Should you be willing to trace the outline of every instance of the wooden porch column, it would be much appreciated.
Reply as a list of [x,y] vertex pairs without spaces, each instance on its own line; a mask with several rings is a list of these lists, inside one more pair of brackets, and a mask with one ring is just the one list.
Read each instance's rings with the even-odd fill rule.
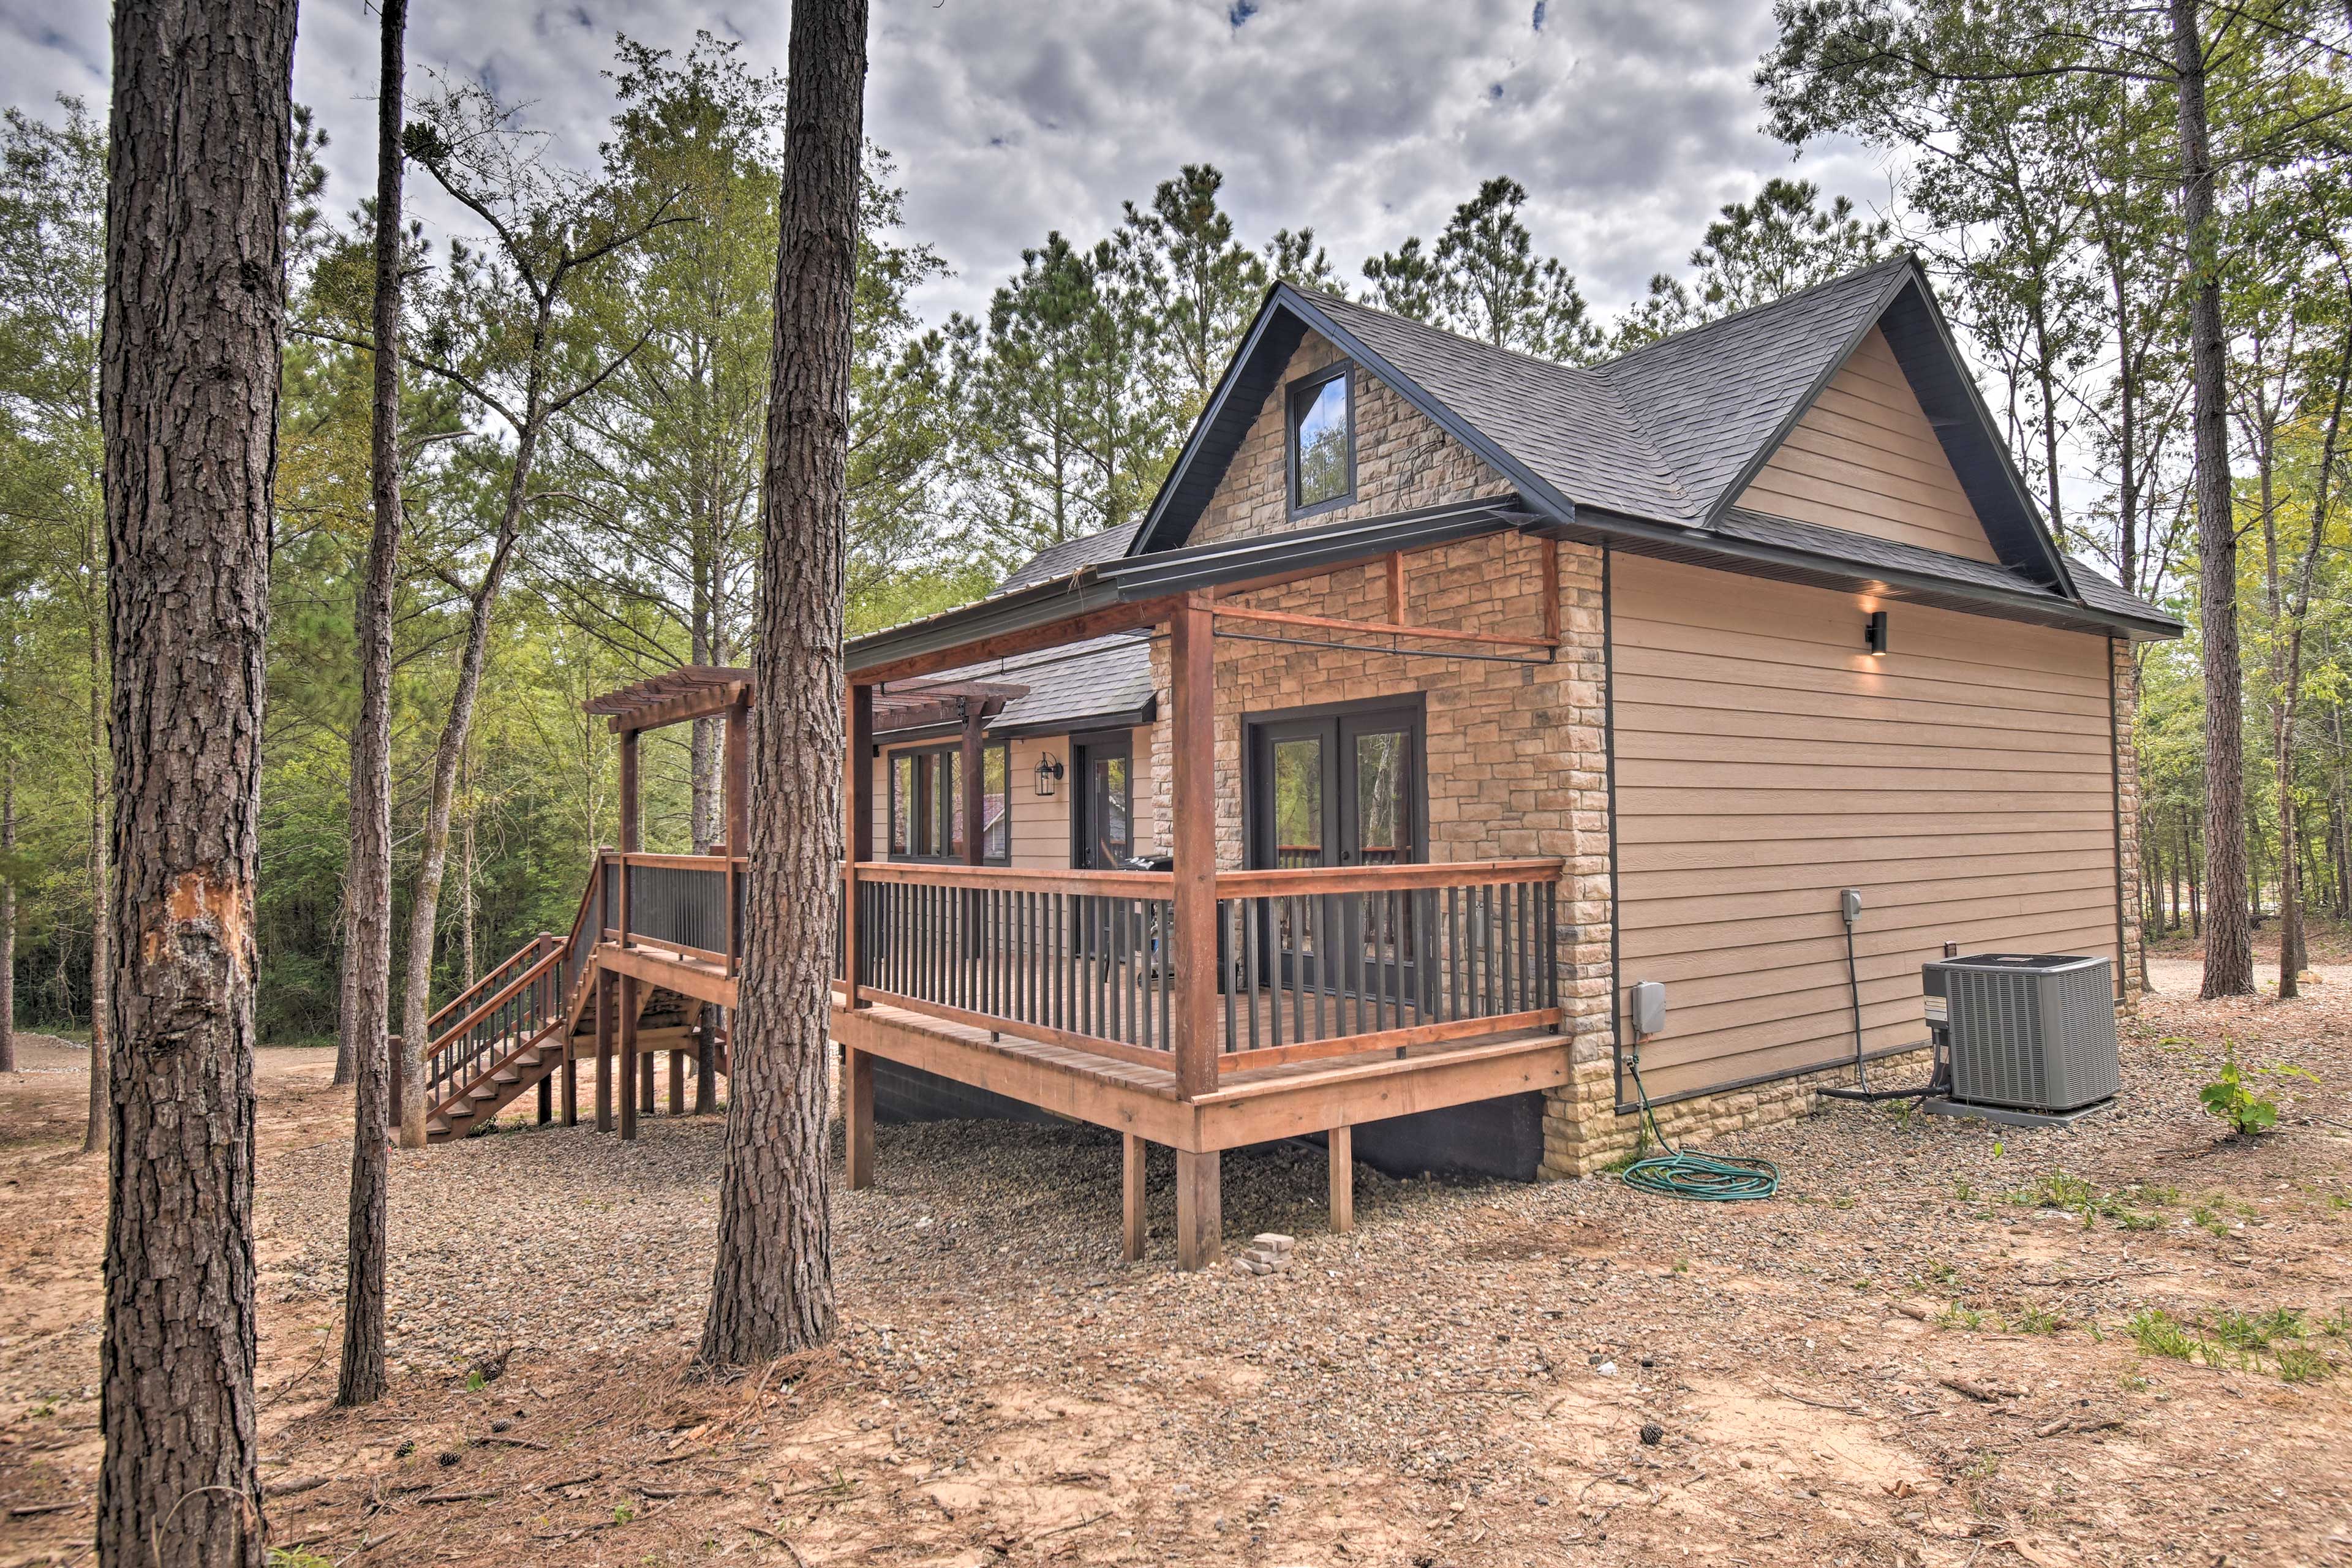
[[537,1124],[543,1126],[551,1122],[553,1119],[553,1101],[554,1074],[551,1073],[540,1079],[537,1088]]
[[637,1135],[638,1104],[638,981],[632,975],[618,976],[618,998],[620,1137],[633,1141]]
[[982,772],[982,719],[980,703],[969,698],[961,700],[962,712],[959,758],[962,814],[965,824],[963,864],[978,867],[984,863],[982,825],[984,800]]
[[873,1058],[868,1054],[845,1046],[843,1049],[842,1090],[844,1110],[846,1184],[851,1190],[862,1190],[872,1184],[874,1159]]
[[613,1132],[614,1125],[613,1084],[617,1016],[616,976],[609,970],[600,968],[593,982],[596,1052],[594,1095],[595,1129],[601,1132]]
[[1329,1158],[1329,1203],[1331,1229],[1336,1233],[1346,1233],[1353,1229],[1352,1188],[1352,1127],[1343,1126],[1330,1129],[1327,1134]]
[[667,1054],[668,1068],[668,1113],[673,1116],[682,1116],[685,1112],[684,1059],[680,1050],[674,1046]]
[[[1174,1005],[1171,1030],[1180,1097],[1191,1100],[1215,1090],[1218,1080],[1213,721],[1213,657],[1212,602],[1204,594],[1189,594],[1171,615],[1172,929]],[[1216,1262],[1221,1247],[1220,1155],[1179,1151],[1177,1156],[1179,1268],[1194,1270]]]
[[1193,1152],[1179,1149],[1176,1153],[1177,1216],[1177,1246],[1179,1268],[1189,1270],[1205,1268],[1216,1262],[1221,1253],[1221,1155],[1218,1152]]
[[627,856],[641,852],[639,801],[638,731],[627,730],[621,732],[619,762],[619,892],[616,905],[620,944],[625,948],[632,945],[630,935],[630,878]]
[[639,1114],[651,1115],[657,1110],[655,1056],[651,1050],[640,1050],[637,1056],[639,1081]]
[[872,685],[851,683],[845,692],[845,863],[842,886],[841,958],[845,1005],[853,1009],[861,1005],[858,989],[861,934],[856,914],[858,903],[856,866],[873,858],[873,763],[874,715]]
[[1146,1142],[1134,1132],[1122,1133],[1123,1147],[1122,1173],[1122,1258],[1129,1262],[1140,1261],[1145,1252]]
[[725,717],[723,771],[723,801],[726,816],[727,852],[739,858],[748,853],[749,831],[749,697],[729,706]]
[[1193,593],[1171,615],[1171,822],[1173,862],[1172,932],[1175,991],[1171,1035],[1180,1095],[1188,1100],[1215,1090],[1218,1078],[1214,796],[1213,617],[1207,596]]

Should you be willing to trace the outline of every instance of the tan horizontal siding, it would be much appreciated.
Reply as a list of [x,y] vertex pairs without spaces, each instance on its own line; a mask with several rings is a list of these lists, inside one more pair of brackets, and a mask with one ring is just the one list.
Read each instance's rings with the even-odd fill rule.
[[1760,512],[1872,535],[1988,562],[1997,559],[1962,486],[1882,332],[1874,327],[1741,495],[1738,504]]
[[1891,655],[1874,659],[1861,646],[1872,601],[1619,554],[1612,566],[1612,729],[1617,809],[1619,987],[1652,978],[1668,984],[1668,1030],[1643,1047],[1643,1077],[1653,1094],[1672,1094],[1819,1066],[1852,1055],[1853,1037],[1839,889],[1860,888],[1865,907],[1854,941],[1867,1047],[1875,1051],[1925,1039],[1918,968],[1952,941],[1968,952],[2009,949],[2116,954],[2114,779],[2104,638],[1891,604]]

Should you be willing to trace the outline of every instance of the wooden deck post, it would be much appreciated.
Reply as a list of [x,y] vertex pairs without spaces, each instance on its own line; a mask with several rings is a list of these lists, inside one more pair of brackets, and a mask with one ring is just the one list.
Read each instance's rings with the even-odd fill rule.
[[639,1094],[639,1110],[642,1115],[653,1115],[657,1109],[655,1054],[649,1050],[641,1050],[638,1054]]
[[616,975],[600,966],[594,980],[594,1013],[596,1052],[594,1095],[595,1129],[600,1132],[612,1132],[615,1127],[613,1087],[617,1019]]
[[553,1120],[553,1093],[555,1074],[551,1073],[540,1079],[537,1088],[537,1124],[543,1126],[551,1123]]
[[1176,1153],[1177,1216],[1177,1246],[1179,1268],[1195,1270],[1213,1265],[1220,1258],[1222,1231],[1221,1197],[1221,1154],[1217,1152],[1194,1152],[1179,1149]]
[[857,913],[859,899],[856,867],[873,858],[874,689],[871,685],[851,683],[845,689],[845,863],[843,867],[840,968],[845,1006],[853,1010],[864,1005],[858,996],[862,936]]
[[623,975],[618,978],[618,994],[620,1136],[625,1141],[637,1137],[638,1100],[638,982],[635,976]]
[[667,1054],[668,1069],[668,1113],[673,1116],[682,1116],[685,1112],[684,1058],[680,1049],[675,1044]]
[[625,948],[631,946],[629,856],[641,851],[639,805],[638,731],[625,729],[620,735],[619,765],[619,890],[616,904],[620,944]]
[[1353,1229],[1353,1190],[1352,1127],[1341,1126],[1328,1130],[1330,1226],[1334,1233],[1347,1233]]
[[561,1069],[562,1080],[562,1122],[566,1127],[576,1127],[579,1119],[578,1079],[577,1070],[578,1059],[575,1038],[568,1026],[562,1038],[563,1058]]
[[842,1091],[844,1111],[846,1184],[851,1190],[864,1190],[872,1184],[874,1162],[874,1089],[873,1059],[868,1053],[843,1047]]
[[1194,593],[1171,613],[1171,847],[1173,858],[1172,922],[1175,995],[1171,1034],[1180,1096],[1190,1100],[1213,1091],[1217,1086],[1215,820],[1213,733],[1213,649],[1211,600]]
[[1134,1132],[1122,1133],[1122,1258],[1129,1262],[1139,1261],[1144,1255],[1146,1237],[1145,1209],[1146,1142]]

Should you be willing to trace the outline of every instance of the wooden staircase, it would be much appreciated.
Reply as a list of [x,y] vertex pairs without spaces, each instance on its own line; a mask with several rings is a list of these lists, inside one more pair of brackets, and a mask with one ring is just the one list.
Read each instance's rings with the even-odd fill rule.
[[[425,1061],[428,1142],[438,1143],[462,1138],[490,1124],[501,1110],[526,1092],[556,1079],[569,1060],[595,1062],[594,982],[601,972],[604,931],[589,922],[602,911],[603,858],[590,877],[569,939],[541,933],[498,964],[433,1016]],[[665,987],[638,984],[637,1043],[649,1066],[652,1052],[668,1051],[676,1061],[699,1060],[706,1043],[693,1023],[699,1003]],[[722,1031],[709,1044],[719,1074],[728,1072],[726,1041]],[[548,1102],[541,1100],[541,1120],[547,1120]]]

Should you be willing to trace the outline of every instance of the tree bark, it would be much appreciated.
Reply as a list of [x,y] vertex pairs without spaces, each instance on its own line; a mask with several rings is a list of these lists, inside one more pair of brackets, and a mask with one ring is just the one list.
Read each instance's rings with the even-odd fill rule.
[[2226,349],[2221,302],[2214,183],[2206,103],[2206,76],[2198,0],[2168,0],[2181,165],[2181,202],[2190,264],[2189,315],[2195,493],[2198,519],[2205,740],[2205,956],[2202,997],[2251,994],[2253,988],[2243,773],[2242,680],[2237,609],[2236,537],[2227,430]]
[[766,464],[762,478],[759,618],[749,821],[749,924],[740,986],[713,1284],[698,1358],[709,1365],[763,1361],[825,1340],[835,1324],[826,1166],[828,1029],[836,884],[843,849],[845,527],[852,310],[868,11],[866,0],[794,0],[788,45],[788,97]]
[[[110,1110],[111,1010],[108,788],[110,765],[104,708],[108,674],[100,616],[94,603],[86,613],[89,858],[88,885],[91,911],[89,1087],[82,1153],[96,1152],[107,1147]],[[102,576],[98,541],[93,526],[85,543],[89,563],[84,579],[87,590],[93,591]]]
[[[0,866],[0,1072],[16,1071],[16,1045],[14,1036],[14,972],[16,907],[15,880]],[[5,758],[5,776],[0,778],[0,861],[12,858],[17,844],[15,805],[16,760],[12,749]]]
[[101,387],[113,687],[112,962],[117,1061],[110,1080],[110,1142],[96,1543],[104,1568],[259,1567],[266,1544],[256,1475],[254,1179],[254,889],[263,732],[275,427],[285,320],[285,218],[289,174],[295,0],[119,0],[115,10]]
[[390,705],[393,649],[392,623],[403,515],[399,437],[401,387],[399,351],[403,285],[400,253],[404,187],[401,143],[404,113],[405,0],[379,0],[381,27],[373,330],[372,535],[356,619],[362,695],[352,742],[349,863],[349,1038],[355,1077],[353,1146],[347,1225],[346,1305],[336,1404],[348,1406],[372,1403],[386,1390],[384,1299],[391,956]]

